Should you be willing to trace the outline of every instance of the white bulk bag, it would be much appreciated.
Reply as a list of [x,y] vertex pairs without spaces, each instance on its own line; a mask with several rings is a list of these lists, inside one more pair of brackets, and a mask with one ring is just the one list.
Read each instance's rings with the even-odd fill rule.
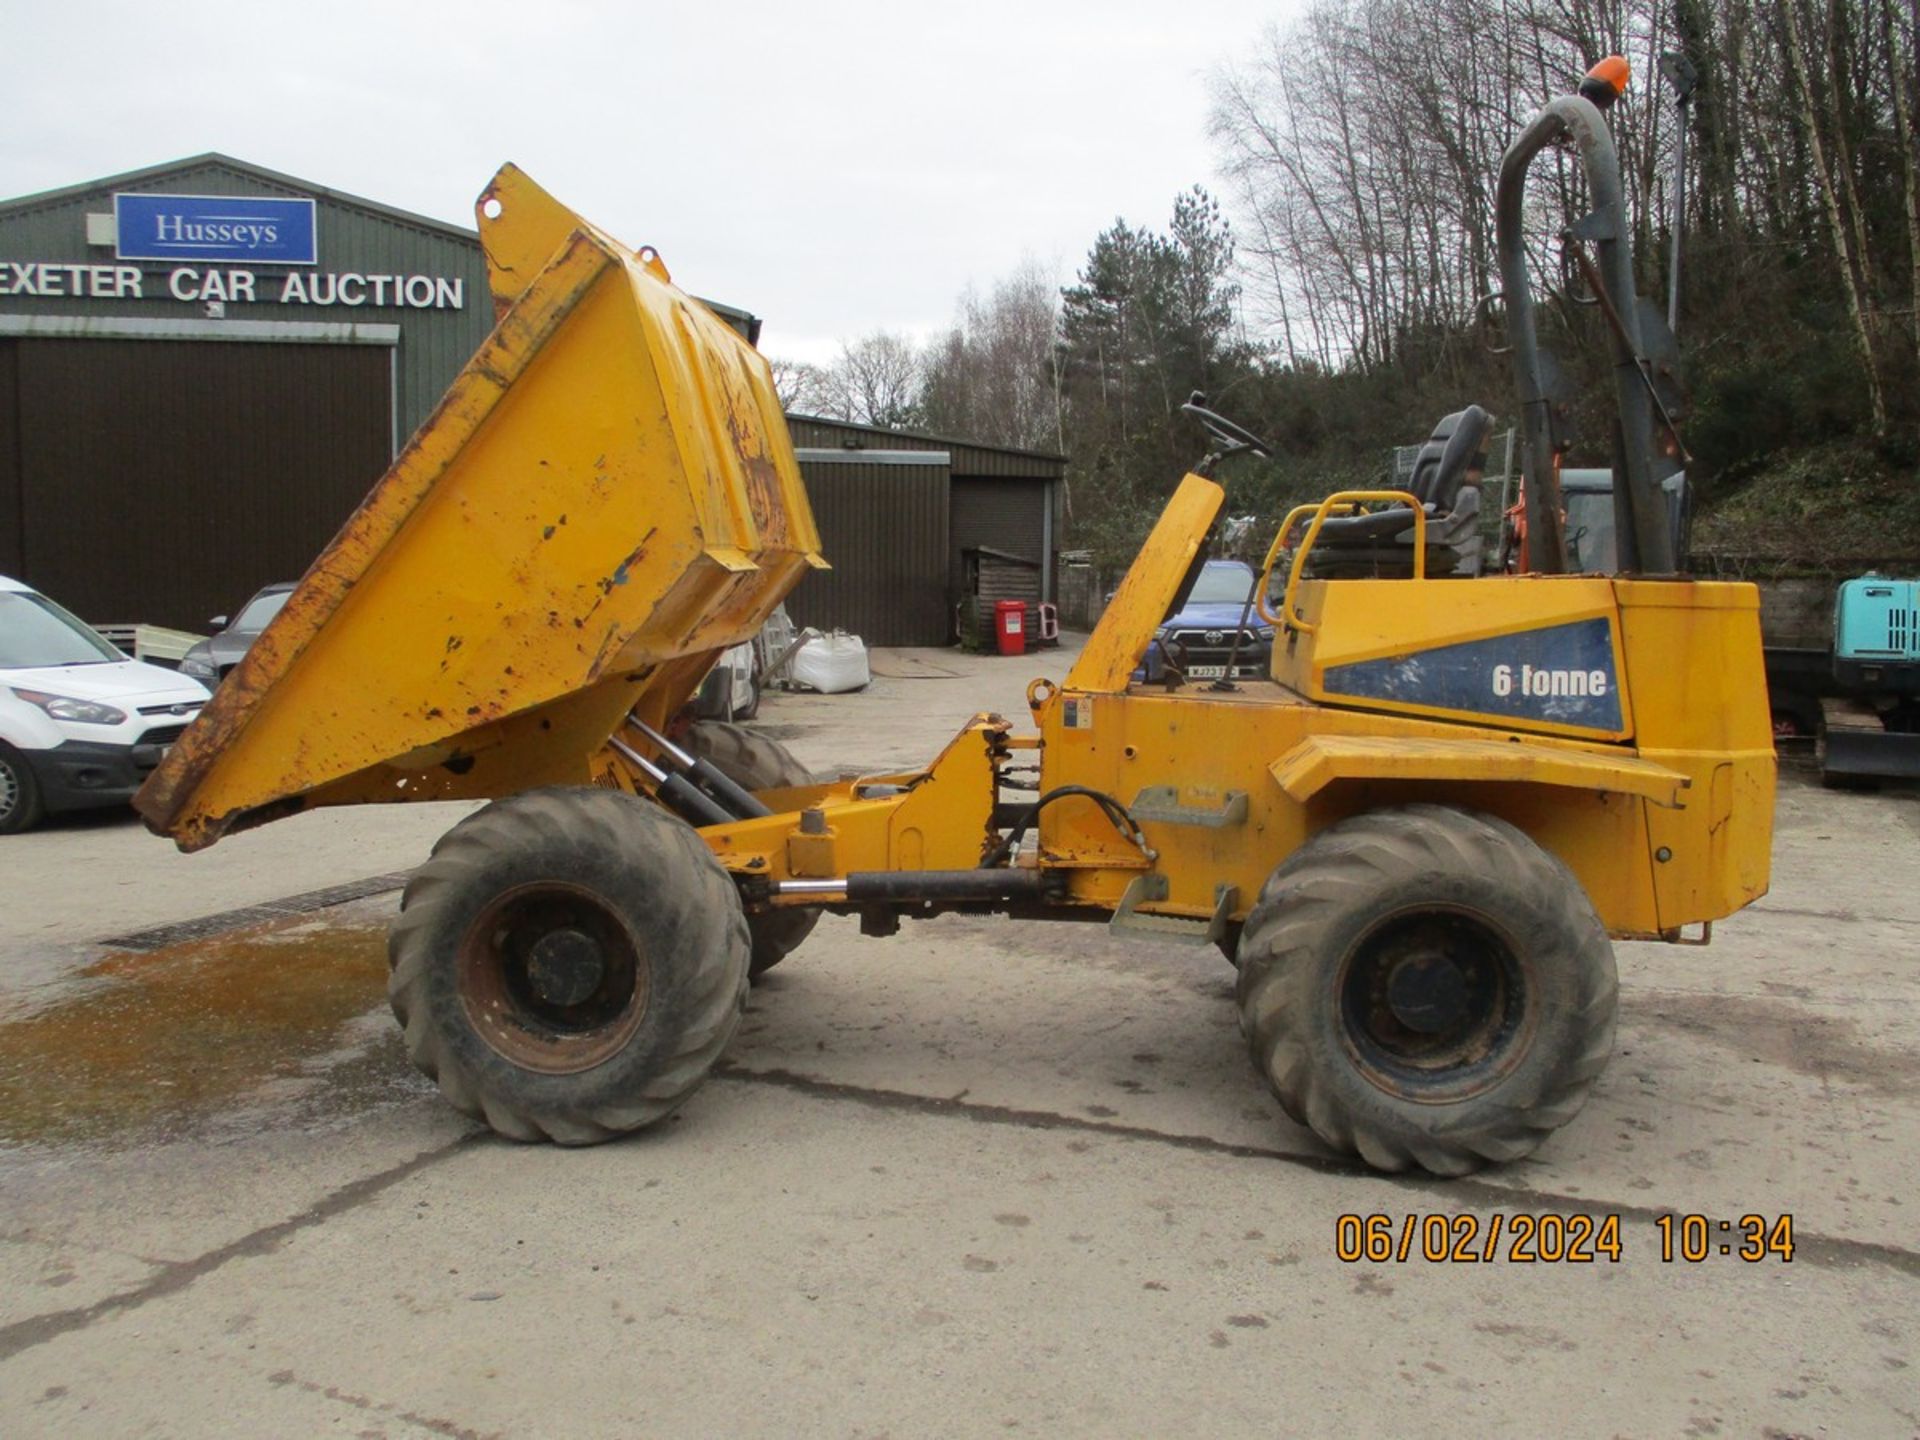
[[789,667],[790,680],[798,686],[829,694],[859,690],[869,684],[871,678],[866,647],[859,637],[837,631],[829,635],[819,634],[807,639],[794,656]]

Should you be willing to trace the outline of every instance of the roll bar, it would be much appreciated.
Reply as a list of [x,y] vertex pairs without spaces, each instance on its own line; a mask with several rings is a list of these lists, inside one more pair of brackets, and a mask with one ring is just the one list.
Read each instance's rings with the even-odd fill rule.
[[[1595,286],[1613,341],[1620,450],[1614,489],[1621,572],[1672,574],[1678,568],[1655,456],[1654,413],[1656,404],[1641,327],[1617,151],[1602,112],[1587,93],[1609,101],[1625,83],[1625,64],[1616,60],[1597,66],[1579,94],[1556,97],[1534,116],[1503,156],[1496,192],[1496,238],[1509,344],[1519,386],[1525,442],[1523,461],[1530,552],[1537,570],[1561,574],[1568,568],[1557,461],[1566,446],[1558,431],[1537,332],[1528,262],[1522,236],[1522,213],[1526,173],[1534,157],[1547,146],[1569,139],[1580,156],[1592,195],[1594,211],[1561,231]],[[1598,252],[1595,263],[1584,260],[1587,242]],[[1600,72],[1611,62],[1618,71]]]

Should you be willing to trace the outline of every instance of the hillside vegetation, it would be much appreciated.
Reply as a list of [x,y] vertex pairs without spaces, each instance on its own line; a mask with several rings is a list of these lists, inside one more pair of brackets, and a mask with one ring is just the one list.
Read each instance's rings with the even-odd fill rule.
[[[1900,0],[1320,0],[1212,78],[1218,186],[1179,195],[1163,228],[1120,219],[1094,239],[1073,283],[1059,288],[1031,270],[964,298],[951,333],[922,348],[883,333],[847,344],[834,367],[786,367],[782,383],[796,408],[1067,453],[1072,502],[1067,539],[1112,564],[1130,554],[1169,488],[1203,446],[1178,406],[1192,390],[1277,443],[1276,458],[1228,474],[1234,509],[1276,517],[1289,502],[1384,477],[1392,446],[1419,443],[1441,415],[1475,401],[1510,422],[1517,410],[1508,362],[1491,354],[1479,302],[1496,287],[1492,195],[1501,154],[1535,107],[1612,52],[1629,57],[1635,82],[1613,112],[1642,294],[1665,301],[1678,129],[1687,116],[1686,242],[1678,328],[1690,408],[1682,426],[1696,488],[1695,554],[1713,569],[1817,572],[1920,564],[1920,180],[1916,180],[1914,7]],[[1549,153],[1533,165],[1525,215],[1542,335],[1574,383],[1572,466],[1611,463],[1610,360],[1599,315],[1570,293],[1559,231],[1588,208],[1577,165]],[[1700,79],[1684,113],[1658,70],[1667,54],[1686,58]]]

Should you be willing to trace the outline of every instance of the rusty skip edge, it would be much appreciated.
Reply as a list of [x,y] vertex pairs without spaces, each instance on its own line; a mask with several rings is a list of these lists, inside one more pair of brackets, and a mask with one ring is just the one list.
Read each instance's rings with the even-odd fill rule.
[[[576,230],[523,297],[508,310],[426,420],[307,571],[292,596],[137,793],[132,803],[152,833],[173,839],[183,852],[197,851],[215,843],[222,835],[282,818],[303,809],[305,790],[245,811],[214,816],[194,812],[194,796],[228,749],[240,739],[274,682],[308,650],[371,563],[400,532],[428,494],[452,466],[507,391],[591,290],[625,259],[594,233]],[[444,459],[430,465],[420,458],[424,440],[437,433],[453,439]]]

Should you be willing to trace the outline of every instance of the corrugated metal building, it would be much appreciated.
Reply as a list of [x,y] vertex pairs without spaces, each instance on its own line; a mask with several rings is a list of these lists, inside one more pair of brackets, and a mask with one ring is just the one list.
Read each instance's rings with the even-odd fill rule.
[[298,576],[359,501],[493,325],[492,305],[476,233],[213,154],[0,203],[0,570],[35,584],[97,624],[139,621],[202,629],[210,613],[234,610],[257,585]]
[[832,571],[810,574],[787,605],[797,623],[858,633],[871,644],[938,646],[954,638],[956,605],[966,590],[965,551],[985,548],[1025,559],[1038,566],[1038,599],[1052,600],[1065,460],[1061,456],[792,414],[789,421]]
[[[493,309],[477,233],[212,153],[0,204],[0,571],[36,585],[95,624],[149,623],[198,630],[266,583],[298,577],[369,490],[493,326]],[[944,644],[951,637],[964,547],[985,545],[1035,560],[1050,599],[1061,458],[796,416],[792,426],[834,571],[810,578],[791,607],[801,623],[850,629],[877,644]],[[760,323],[741,309],[706,302],[752,341]]]

